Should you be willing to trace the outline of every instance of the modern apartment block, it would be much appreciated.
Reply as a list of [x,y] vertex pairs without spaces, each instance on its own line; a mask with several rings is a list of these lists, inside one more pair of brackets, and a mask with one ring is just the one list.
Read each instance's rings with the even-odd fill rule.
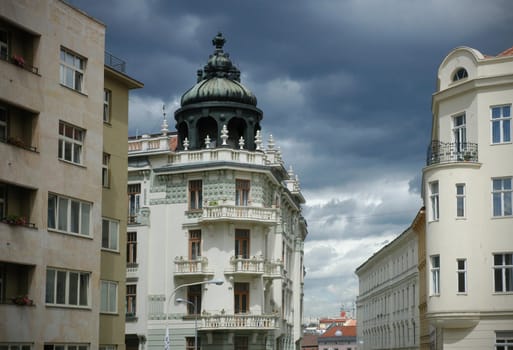
[[[119,232],[126,232],[126,148],[114,142],[125,139],[127,132],[127,94],[129,89],[143,86],[116,68],[105,66],[105,26],[61,0],[32,1],[0,1],[0,192],[0,348],[28,350],[37,349],[87,350],[91,349],[124,349],[124,238],[118,238]],[[104,88],[110,91],[110,104],[106,107]],[[104,111],[108,111],[110,119],[106,121]],[[122,205],[115,209],[113,203]]]
[[419,349],[420,336],[419,329],[420,320],[419,309],[419,275],[418,271],[419,255],[419,237],[424,233],[424,210],[421,209],[409,228],[381,249],[355,270],[359,280],[359,294],[357,298],[357,315],[358,325],[357,329],[359,350],[376,349]]
[[496,56],[486,56],[474,48],[460,47],[450,52],[439,67],[437,90],[433,95],[432,106],[433,119],[431,143],[429,149],[426,166],[423,170],[423,197],[426,208],[426,226],[427,315],[431,328],[431,346],[435,349],[510,349],[513,345],[513,232],[512,191],[513,179],[513,154],[511,108],[513,101],[513,50],[509,49]]
[[166,343],[170,349],[268,349],[300,349],[303,277],[303,243],[307,233],[307,226],[302,214],[303,198],[296,175],[290,170],[286,172],[280,152],[271,137],[264,148],[259,126],[263,115],[252,92],[240,83],[240,73],[223,49],[225,40],[220,33],[213,40],[215,50],[202,70],[198,70],[197,83],[182,96],[181,107],[175,113],[177,132],[170,135],[165,118],[161,134],[129,139],[128,195],[129,199],[129,223],[127,235],[127,349],[163,349]]

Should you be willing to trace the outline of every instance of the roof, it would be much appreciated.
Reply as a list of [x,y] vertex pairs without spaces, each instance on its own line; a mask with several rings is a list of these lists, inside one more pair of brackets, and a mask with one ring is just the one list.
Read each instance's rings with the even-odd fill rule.
[[497,57],[512,56],[513,56],[513,47],[511,47],[507,49],[497,55]]
[[339,331],[342,333],[341,337],[355,337],[357,329],[356,330],[356,325],[351,325],[349,326],[333,326],[327,329],[320,337],[321,338],[336,337],[340,337],[340,335],[336,335],[337,331]]
[[318,341],[317,343],[318,335],[316,334],[303,334],[302,340],[301,343],[301,347],[317,347]]

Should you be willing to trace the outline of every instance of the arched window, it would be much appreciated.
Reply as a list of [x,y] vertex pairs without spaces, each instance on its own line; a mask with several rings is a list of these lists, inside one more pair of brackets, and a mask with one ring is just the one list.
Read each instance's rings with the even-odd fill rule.
[[454,73],[452,81],[454,82],[468,77],[468,73],[465,68],[460,68]]

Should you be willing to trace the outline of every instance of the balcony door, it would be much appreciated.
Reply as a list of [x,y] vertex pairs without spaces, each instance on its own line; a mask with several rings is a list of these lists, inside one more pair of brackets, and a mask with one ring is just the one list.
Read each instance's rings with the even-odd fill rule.
[[248,259],[249,258],[250,236],[249,230],[236,230],[235,235],[235,257],[238,258]]
[[249,283],[234,283],[234,308],[235,314],[243,313],[247,313],[249,310]]
[[465,114],[464,114],[453,117],[453,134],[456,153],[460,153],[466,150],[466,141],[467,143],[466,134],[466,119]]
[[189,260],[197,260],[200,256],[201,258],[201,230],[192,230],[190,231],[189,232]]

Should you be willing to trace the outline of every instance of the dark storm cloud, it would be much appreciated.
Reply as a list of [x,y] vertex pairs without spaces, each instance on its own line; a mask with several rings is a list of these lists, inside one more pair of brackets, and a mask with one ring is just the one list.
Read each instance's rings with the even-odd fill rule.
[[271,133],[282,152],[287,166],[292,165],[299,177],[306,200],[305,213],[309,226],[309,236],[305,244],[305,262],[308,272],[305,282],[305,315],[330,315],[337,306],[354,300],[357,290],[354,269],[372,254],[407,228],[421,206],[420,184],[431,127],[431,95],[435,91],[438,66],[449,52],[457,46],[470,46],[492,56],[513,45],[513,6],[510,0],[428,0],[348,0],[344,1],[326,0],[243,1],[235,0],[204,1],[174,0],[119,0],[103,1],[69,0],[73,4],[107,24],[106,44],[109,51],[127,61],[127,73],[146,84],[144,89],[132,92],[130,102],[130,134],[153,133],[160,129],[162,104],[166,104],[169,120],[183,93],[196,83],[196,70],[203,67],[213,50],[211,39],[220,30],[227,39],[225,49],[242,72],[242,83],[254,92],[264,113],[262,128],[265,144]]

